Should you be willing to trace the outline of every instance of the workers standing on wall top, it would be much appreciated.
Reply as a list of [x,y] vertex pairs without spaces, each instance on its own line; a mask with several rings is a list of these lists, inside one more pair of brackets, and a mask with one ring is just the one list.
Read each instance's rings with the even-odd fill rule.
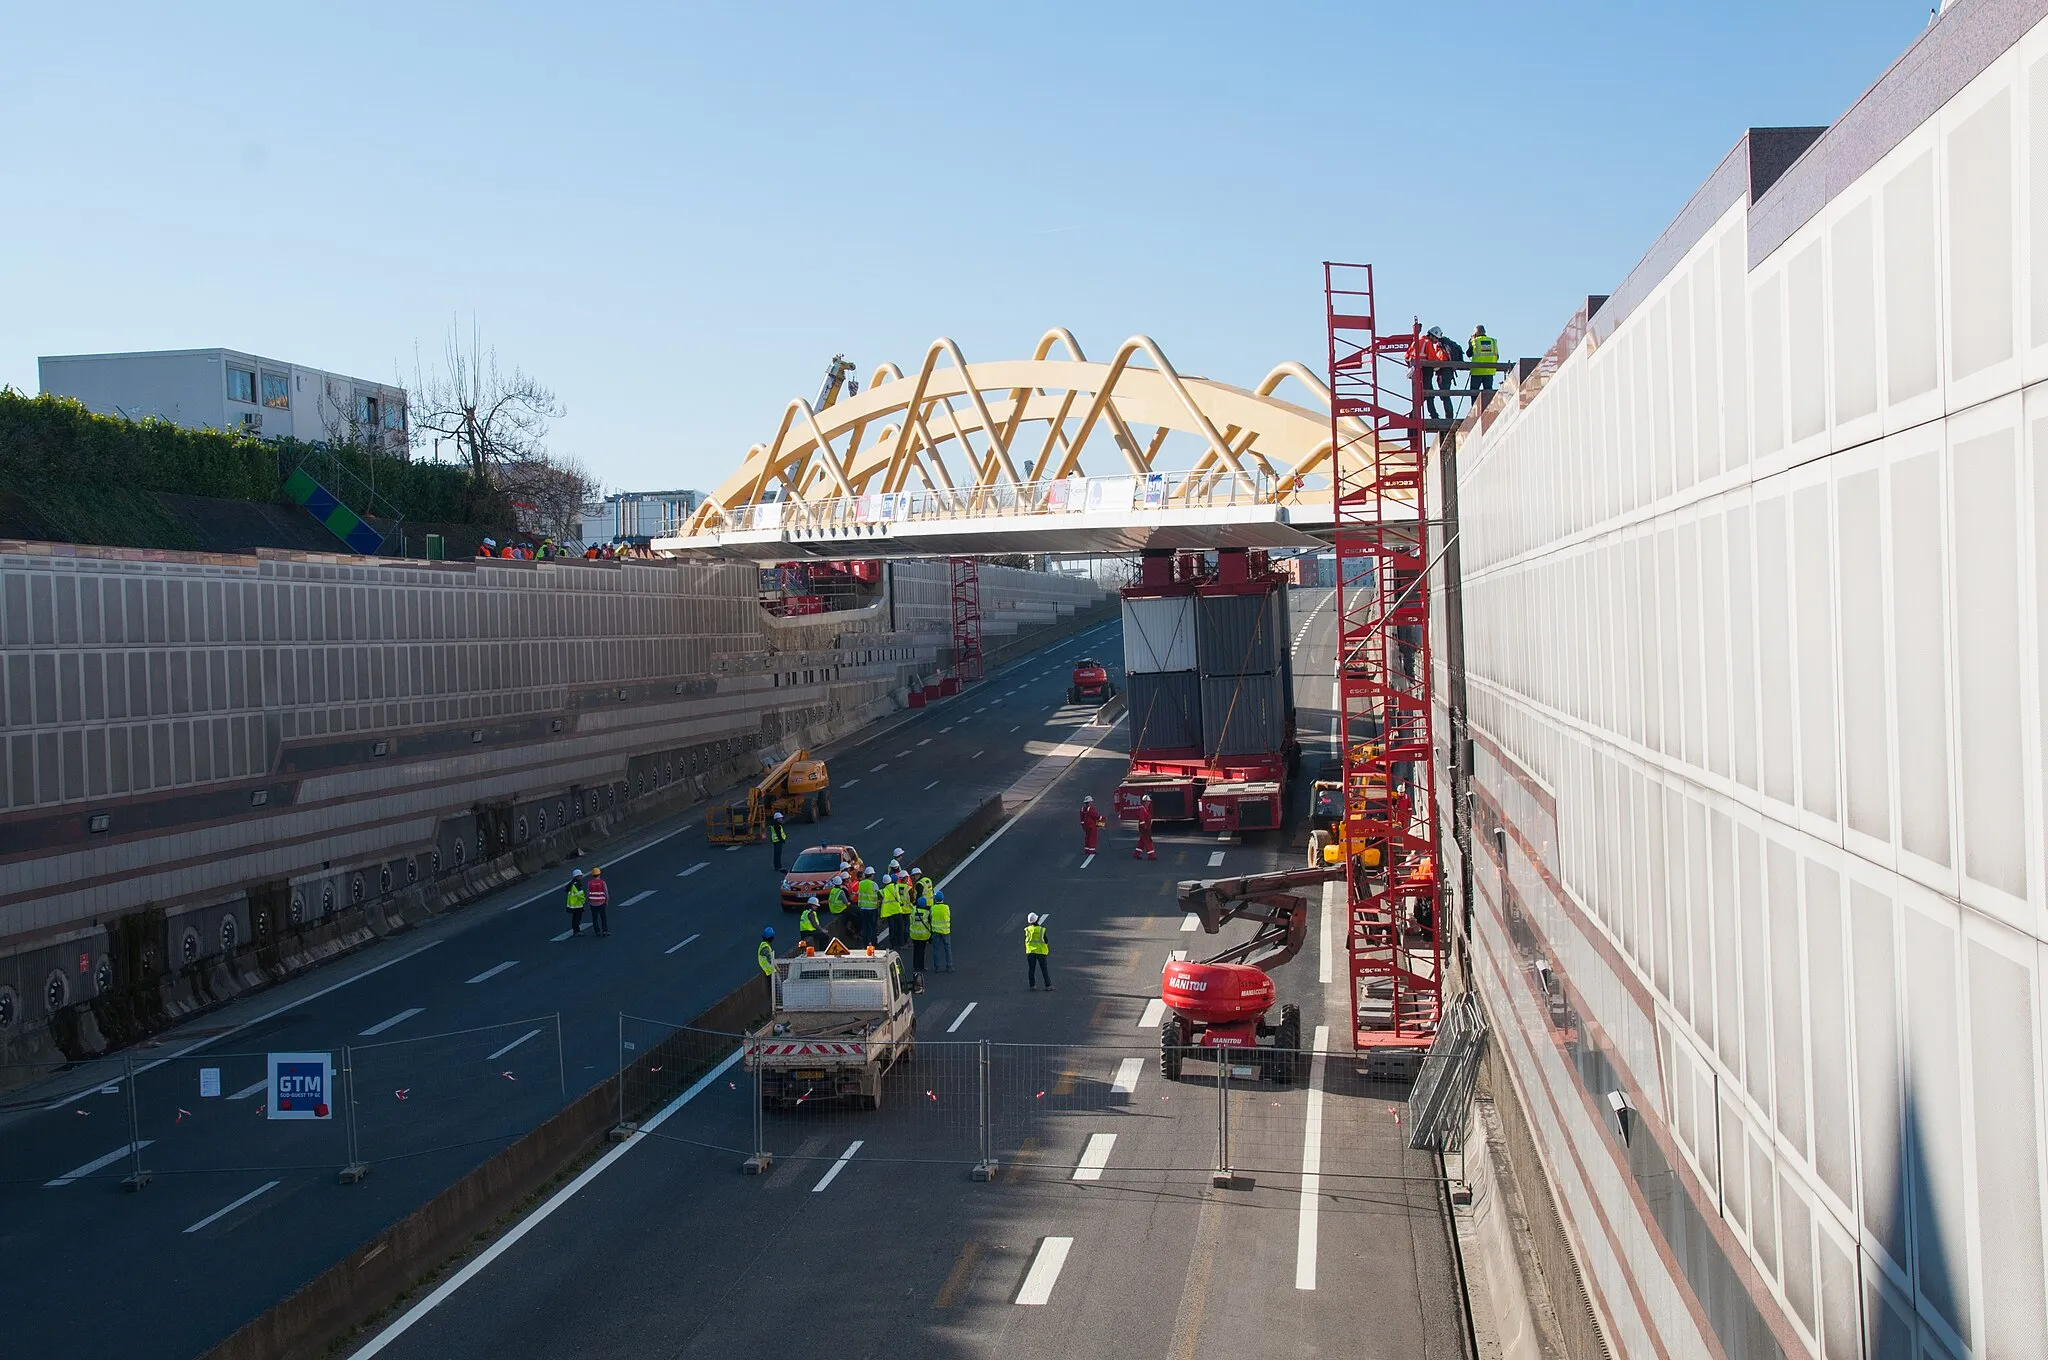
[[1483,325],[1477,325],[1467,344],[1467,353],[1471,361],[1471,384],[1476,394],[1474,403],[1482,408],[1494,390],[1496,371],[1500,357],[1496,339],[1488,334]]
[[1080,813],[1080,822],[1084,838],[1084,854],[1092,855],[1097,852],[1098,837],[1099,831],[1105,819],[1095,805],[1092,796],[1085,796]]
[[593,867],[586,885],[586,896],[592,919],[594,937],[608,937],[610,933],[608,921],[608,910],[609,892],[601,867]]
[[1036,990],[1038,977],[1043,976],[1046,990],[1053,990],[1049,968],[1049,942],[1045,921],[1050,919],[1031,912],[1028,916],[1023,937],[1027,959],[1027,977],[1030,990]]
[[1149,859],[1156,859],[1156,851],[1153,840],[1153,820],[1152,801],[1149,794],[1141,797],[1138,814],[1138,842],[1134,852],[1134,858]]
[[769,838],[773,853],[773,867],[776,873],[784,872],[783,858],[785,846],[788,840],[788,831],[784,821],[784,814],[778,811],[773,814],[769,827]]
[[571,923],[571,935],[580,935],[581,922],[587,899],[587,893],[584,884],[584,871],[579,868],[573,871],[571,879],[567,887],[566,906]]

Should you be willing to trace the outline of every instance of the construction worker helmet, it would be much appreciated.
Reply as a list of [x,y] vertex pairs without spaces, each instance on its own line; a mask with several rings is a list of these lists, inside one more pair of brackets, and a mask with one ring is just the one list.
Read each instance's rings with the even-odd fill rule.
[[1035,913],[1031,913],[1027,915],[1027,925],[1036,925],[1039,921],[1039,916]]
[[1441,340],[1445,338],[1443,330],[1440,326],[1431,326],[1426,333],[1429,337]]
[[867,877],[874,877],[876,870],[871,866],[864,866],[864,875]]
[[807,905],[814,907],[819,906],[819,899],[814,895],[807,897]]
[[591,877],[597,877],[602,875],[602,868],[594,865],[591,871]]
[[922,869],[914,866],[909,872],[914,876],[922,876]]
[[773,819],[777,821],[782,821],[784,818],[784,813],[778,811],[773,814]]
[[898,846],[892,852],[892,856],[899,858],[906,853],[903,847]]
[[1150,804],[1152,800],[1150,795],[1141,795],[1141,803]]
[[579,879],[585,876],[585,870],[578,868],[572,872],[572,879]]
[[1092,804],[1094,800],[1091,795],[1088,796],[1084,796],[1084,804]]
[[765,941],[772,941],[776,938],[776,933],[773,927],[764,927],[761,938]]

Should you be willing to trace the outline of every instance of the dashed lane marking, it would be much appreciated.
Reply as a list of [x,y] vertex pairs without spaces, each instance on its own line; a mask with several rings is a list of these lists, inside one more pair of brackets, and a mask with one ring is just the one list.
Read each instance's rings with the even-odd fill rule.
[[907,757],[914,753],[911,749],[907,748],[896,753],[891,759],[899,759]]
[[939,734],[944,734],[949,732],[953,729],[950,725],[939,729]]
[[932,738],[926,738],[919,741],[917,745],[921,747],[922,746],[931,744]]
[[858,784],[860,781],[858,777],[843,781],[840,785],[841,788],[850,788]]
[[1096,856],[1094,852],[1089,852],[1085,854],[1080,866],[1083,869],[1087,868],[1093,861]]
[[1159,1027],[1164,1019],[1166,1007],[1162,998],[1152,998],[1147,1004],[1137,1026],[1141,1029],[1153,1029]]
[[505,972],[517,965],[517,960],[503,962],[467,979],[466,983],[470,985],[479,984]]
[[699,934],[693,934],[663,952],[666,954],[672,954],[680,950],[701,937]]
[[984,754],[984,750],[977,750],[969,759],[979,759]]
[[937,787],[940,781],[935,779],[923,787],[923,791],[929,791],[932,789]]
[[229,1214],[253,1201],[279,1185],[281,1181],[274,1178],[183,1230],[187,1234],[196,1233]]
[[151,1145],[155,1140],[145,1139],[126,1144],[115,1150],[45,1183],[45,1188],[60,1188],[80,1179],[90,1176]]
[[698,862],[679,872],[676,877],[688,877],[710,866],[709,862]]
[[1018,1305],[1041,1306],[1047,1303],[1073,1244],[1073,1238],[1064,1236],[1049,1236],[1042,1239],[1016,1299]]
[[1111,1133],[1099,1133],[1091,1136],[1072,1175],[1073,1181],[1099,1181],[1106,1166],[1117,1136]]
[[549,938],[551,942],[562,942],[568,940],[574,932],[571,930],[565,930]]
[[620,905],[628,907],[632,906],[654,895],[655,889],[644,890],[627,899]]
[[1211,853],[1208,860],[1208,867],[1218,867],[1222,865],[1226,852],[1219,850]]
[[883,822],[884,818],[878,818],[866,825],[863,830],[871,830]]
[[872,767],[871,772],[878,773],[886,769],[888,762],[884,762]]
[[1143,1058],[1133,1057],[1122,1060],[1111,1086],[1111,1094],[1133,1094],[1145,1063]]
[[511,1041],[488,1056],[485,1061],[495,1061],[541,1033],[543,1027],[535,1027],[519,1037]]
[[414,1007],[402,1011],[359,1032],[359,1037],[373,1037],[397,1026],[422,1013],[424,1008]]
[[1200,928],[1200,916],[1194,913],[1187,913],[1183,918],[1180,928],[1182,932],[1192,932]]
[[812,1189],[813,1194],[826,1190],[862,1146],[864,1140],[857,1140],[852,1142],[845,1151],[832,1165]]
[[969,1001],[959,1014],[947,1028],[946,1033],[956,1032],[978,1005],[978,1001]]
[[1170,959],[1174,961],[1186,961],[1188,958],[1188,950],[1175,950],[1170,954]]

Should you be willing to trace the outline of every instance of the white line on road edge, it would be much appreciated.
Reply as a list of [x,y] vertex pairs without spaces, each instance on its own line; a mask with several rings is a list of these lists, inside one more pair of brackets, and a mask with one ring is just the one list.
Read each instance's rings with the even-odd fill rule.
[[1138,1022],[1138,1027],[1142,1029],[1156,1028],[1164,1021],[1166,1006],[1163,999],[1154,997],[1148,1002],[1141,1018]]
[[1094,852],[1088,852],[1081,863],[1080,868],[1084,869],[1088,867],[1096,856]]
[[978,1005],[978,1001],[969,1001],[955,1019],[947,1028],[946,1033],[952,1033],[957,1031],[968,1016]]
[[418,1321],[468,1283],[691,1100],[728,1071],[740,1059],[742,1050],[736,1050],[592,1165],[438,1288],[375,1336],[351,1360],[368,1360],[381,1352]]
[[67,1185],[77,1180],[91,1175],[152,1144],[154,1140],[145,1139],[135,1143],[125,1144],[116,1150],[79,1167],[61,1176],[45,1182],[45,1188],[55,1188]]
[[1322,1092],[1330,1027],[1320,1024],[1315,1031],[1311,1073],[1307,1097],[1300,1199],[1295,1286],[1298,1290],[1314,1290],[1316,1286],[1317,1252],[1317,1226],[1320,1190],[1320,1144],[1322,1128]]
[[423,1012],[422,1007],[413,1007],[402,1011],[374,1025],[359,1032],[359,1037],[373,1037],[402,1023]]
[[628,907],[632,906],[655,894],[655,889],[648,889],[640,892],[624,901],[621,905]]
[[1116,1134],[1097,1133],[1091,1136],[1071,1178],[1075,1181],[1099,1181],[1116,1139]]
[[225,1098],[231,1101],[240,1101],[261,1092],[265,1091],[268,1085],[268,1078],[253,1083]]
[[700,934],[693,934],[675,945],[664,951],[667,954],[673,954],[699,938]]
[[505,1055],[542,1032],[543,1027],[536,1027],[487,1056],[486,1061],[493,1061]]
[[1200,916],[1195,913],[1186,913],[1179,929],[1183,932],[1192,932],[1200,928]]
[[1319,983],[1327,987],[1332,982],[1335,950],[1334,939],[1334,925],[1337,913],[1344,905],[1345,881],[1340,879],[1324,884],[1321,917],[1319,924],[1319,958],[1318,963]]
[[878,818],[866,825],[863,830],[871,830],[875,827],[880,825],[884,819]]
[[274,1179],[255,1189],[183,1230],[187,1234],[198,1232],[235,1210],[240,1208],[278,1186],[282,1181]]
[[1143,1070],[1145,1059],[1134,1057],[1125,1059],[1121,1062],[1111,1087],[1111,1093],[1132,1094]]
[[[676,836],[693,829],[695,824],[691,823],[676,828],[629,850],[616,854],[606,854],[603,863],[615,865],[621,863],[644,851],[669,840]],[[556,885],[505,908],[509,912],[561,893],[563,888]]]
[[1043,1237],[1016,1300],[1017,1305],[1034,1306],[1046,1305],[1074,1241],[1071,1237]]
[[843,1154],[837,1159],[820,1180],[812,1189],[813,1193],[822,1192],[828,1187],[863,1144],[863,1140],[854,1140]]
[[937,787],[940,781],[936,779],[925,785],[923,791],[929,791],[934,788]]
[[1208,867],[1219,867],[1223,862],[1226,852],[1219,850],[1211,853],[1208,862]]
[[466,983],[472,985],[484,982],[516,966],[517,960],[503,962],[467,979]]
[[710,866],[708,862],[698,862],[679,872],[676,877],[688,877]]

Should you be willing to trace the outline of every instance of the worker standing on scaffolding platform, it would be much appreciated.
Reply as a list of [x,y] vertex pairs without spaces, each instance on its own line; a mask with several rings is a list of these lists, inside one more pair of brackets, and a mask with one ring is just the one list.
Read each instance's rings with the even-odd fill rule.
[[1472,387],[1475,393],[1474,403],[1481,408],[1494,391],[1496,370],[1499,359],[1499,351],[1496,339],[1488,334],[1483,325],[1476,325],[1466,349],[1471,362]]
[[1463,361],[1464,351],[1446,336],[1440,327],[1432,327],[1410,346],[1409,360],[1423,364],[1423,386],[1425,390],[1440,389],[1442,394],[1425,397],[1425,411],[1430,418],[1448,422],[1456,417],[1451,393],[1458,385],[1456,368],[1433,366]]

